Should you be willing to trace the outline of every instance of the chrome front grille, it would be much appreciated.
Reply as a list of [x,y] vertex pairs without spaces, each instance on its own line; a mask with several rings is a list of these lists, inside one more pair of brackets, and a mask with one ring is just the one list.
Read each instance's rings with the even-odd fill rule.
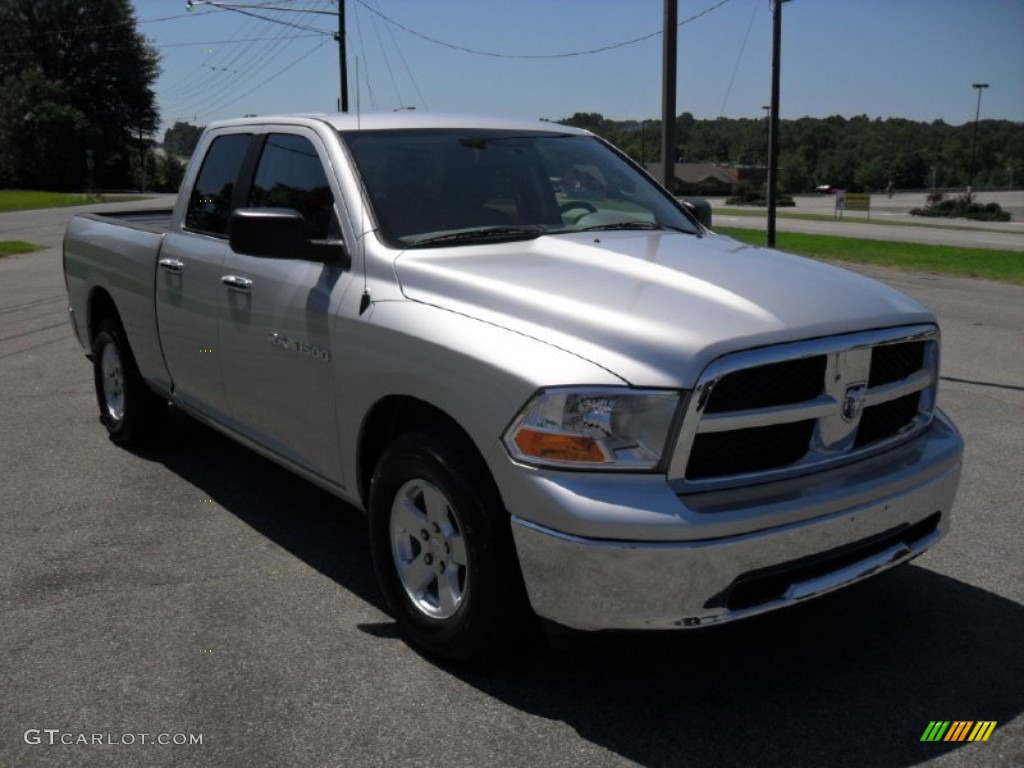
[[930,325],[867,332],[758,349],[726,356],[711,363],[701,376],[691,398],[669,470],[669,478],[681,492],[714,489],[791,476],[880,451],[919,433],[932,418],[938,377],[938,330]]

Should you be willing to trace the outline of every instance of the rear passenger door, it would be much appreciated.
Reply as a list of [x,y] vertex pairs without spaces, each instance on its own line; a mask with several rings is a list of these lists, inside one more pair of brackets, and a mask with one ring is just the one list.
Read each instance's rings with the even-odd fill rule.
[[170,374],[175,397],[183,404],[218,420],[226,419],[226,401],[221,374],[221,348],[218,325],[224,288],[221,282],[223,260],[227,251],[227,229],[229,216],[236,203],[236,192],[255,136],[251,132],[223,134],[215,137],[206,150],[203,162],[190,193],[181,229],[169,232],[164,239],[159,256],[155,284],[156,309],[162,351]]
[[[340,446],[336,425],[335,362],[332,358],[332,341],[338,304],[351,282],[351,273],[338,263],[309,260],[282,253],[280,258],[255,257],[236,253],[228,248],[221,271],[224,293],[219,326],[224,385],[233,427],[273,452],[333,482],[340,482]],[[326,172],[327,156],[317,135],[311,130],[296,128],[262,135],[258,161],[243,207],[294,208],[304,215],[309,240],[341,240],[333,175]]]

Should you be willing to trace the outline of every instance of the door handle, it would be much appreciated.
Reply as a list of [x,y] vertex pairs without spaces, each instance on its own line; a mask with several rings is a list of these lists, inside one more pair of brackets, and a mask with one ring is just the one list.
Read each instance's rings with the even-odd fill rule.
[[172,272],[179,273],[183,271],[184,263],[183,261],[177,259],[167,258],[163,258],[158,261],[158,266]]
[[222,283],[230,289],[248,293],[249,292],[253,283],[252,280],[244,277],[233,275],[226,275],[221,278]]

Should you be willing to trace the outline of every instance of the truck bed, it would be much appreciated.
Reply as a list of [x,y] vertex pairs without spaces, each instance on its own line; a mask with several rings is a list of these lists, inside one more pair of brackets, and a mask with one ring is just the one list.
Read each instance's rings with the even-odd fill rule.
[[147,372],[149,380],[162,383],[169,380],[160,350],[154,302],[154,281],[162,241],[171,228],[171,210],[153,210],[79,214],[69,223],[64,242],[64,258],[65,278],[70,300],[72,326],[80,343],[86,351],[90,352],[91,324],[89,309],[98,297],[107,296],[115,307],[140,369]]
[[155,209],[142,211],[136,210],[83,214],[81,218],[88,218],[143,231],[155,234],[163,234],[170,230],[172,219],[173,209]]

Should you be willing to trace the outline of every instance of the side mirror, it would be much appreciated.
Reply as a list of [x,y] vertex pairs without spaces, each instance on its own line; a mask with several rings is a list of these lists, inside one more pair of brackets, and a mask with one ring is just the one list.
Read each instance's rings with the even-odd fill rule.
[[306,221],[300,212],[289,208],[241,208],[234,211],[229,219],[228,230],[230,247],[237,253],[258,257],[294,259],[306,259],[325,262],[339,262],[346,268],[349,264],[349,258],[341,240],[308,240],[306,236]]
[[681,204],[687,208],[704,227],[711,229],[712,225],[712,208],[710,202],[704,198],[695,197],[679,198]]
[[236,252],[247,255],[262,257],[294,258],[299,256],[305,245],[305,219],[297,210],[282,208],[244,208],[235,210],[229,219],[228,230],[230,247]]

